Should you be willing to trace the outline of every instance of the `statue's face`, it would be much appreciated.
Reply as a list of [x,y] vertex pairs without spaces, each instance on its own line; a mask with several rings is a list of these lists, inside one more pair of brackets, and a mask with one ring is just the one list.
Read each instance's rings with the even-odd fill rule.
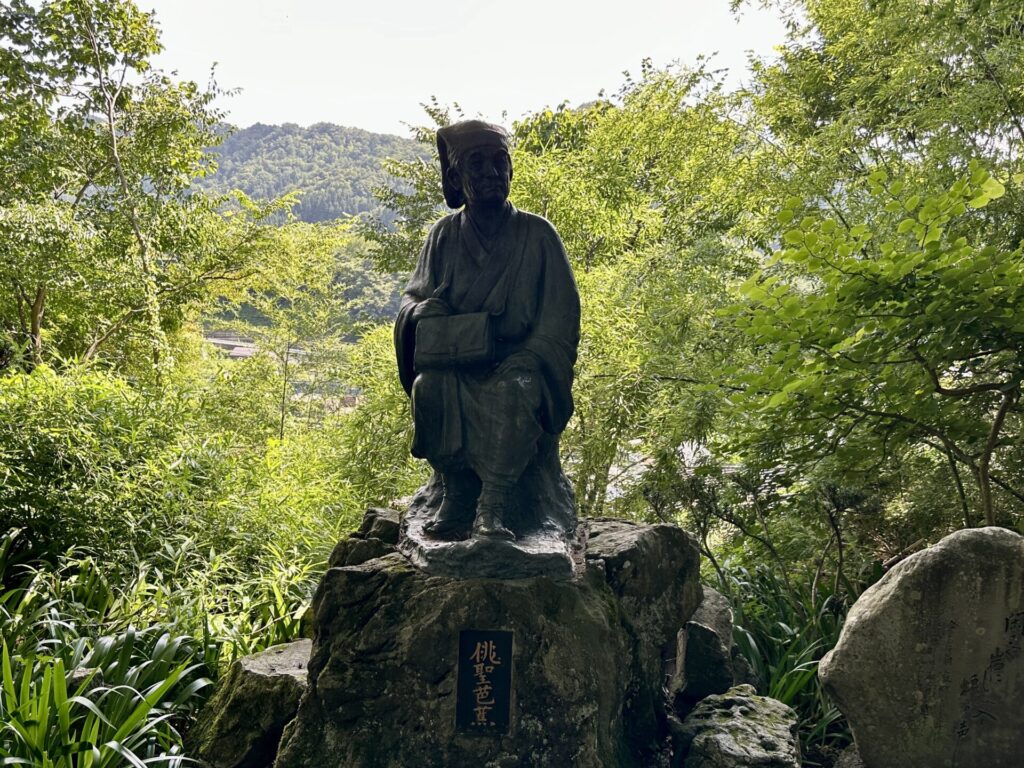
[[449,169],[449,173],[453,174],[452,183],[462,190],[468,207],[479,205],[493,205],[502,203],[508,198],[512,176],[511,162],[508,153],[502,148],[485,146],[472,149],[463,156],[457,166]]

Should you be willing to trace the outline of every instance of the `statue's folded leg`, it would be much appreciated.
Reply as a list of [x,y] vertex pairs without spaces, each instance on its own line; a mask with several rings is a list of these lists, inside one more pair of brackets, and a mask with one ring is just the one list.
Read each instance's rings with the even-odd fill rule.
[[463,446],[463,425],[459,399],[460,389],[458,375],[452,371],[423,371],[416,376],[411,393],[411,406],[414,424],[414,434],[411,452],[414,457],[428,459],[433,465],[456,466],[464,463],[461,457]]
[[435,470],[439,473],[443,490],[441,503],[433,517],[424,527],[424,531],[434,537],[444,539],[461,538],[468,532],[475,518],[477,499],[480,493],[481,482],[472,471],[467,469],[445,469],[434,466]]
[[479,478],[467,467],[463,451],[461,407],[459,401],[459,380],[456,373],[448,371],[425,371],[416,376],[412,392],[412,408],[415,428],[412,454],[428,460],[441,477],[443,492],[441,503],[432,520],[426,524],[424,529],[428,534],[440,538],[458,537],[466,533],[473,521],[480,488]]
[[462,377],[460,389],[465,438],[464,450],[467,462],[485,484],[513,487],[536,454],[538,440],[543,433],[539,416],[542,393],[542,381],[540,373],[528,367],[515,367],[500,375]]
[[463,379],[460,391],[465,429],[465,454],[469,465],[481,479],[482,485],[474,528],[475,535],[502,538],[515,538],[508,528],[507,516],[513,500],[513,489],[537,451],[537,441],[543,433],[539,418],[542,393],[541,374],[531,367],[519,366],[499,374],[485,377],[468,376]]

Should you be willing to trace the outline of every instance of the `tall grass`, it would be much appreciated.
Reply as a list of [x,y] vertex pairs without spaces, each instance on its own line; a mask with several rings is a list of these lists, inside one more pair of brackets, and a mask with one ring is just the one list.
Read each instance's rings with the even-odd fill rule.
[[730,600],[734,613],[734,640],[756,676],[760,692],[793,707],[800,719],[800,739],[806,766],[830,764],[828,758],[853,741],[846,721],[824,689],[817,675],[819,661],[838,641],[848,606],[866,585],[844,580],[842,594],[832,594],[830,586],[814,585],[812,575],[794,575],[788,582],[765,565],[752,569],[727,565],[723,569],[719,587]]

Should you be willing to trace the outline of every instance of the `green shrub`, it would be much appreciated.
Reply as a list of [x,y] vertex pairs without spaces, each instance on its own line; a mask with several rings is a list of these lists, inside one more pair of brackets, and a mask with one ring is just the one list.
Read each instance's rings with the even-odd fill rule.
[[15,526],[26,530],[18,544],[34,557],[51,560],[74,543],[100,548],[129,540],[145,502],[130,491],[131,475],[154,449],[169,440],[173,432],[158,405],[142,399],[123,379],[86,369],[62,376],[42,365],[29,374],[13,372],[0,379],[0,530]]
[[[54,563],[71,547],[129,566],[163,547],[168,530],[190,537],[198,548],[235,552],[236,559],[256,560],[268,540],[284,548],[311,547],[321,554],[361,518],[361,501],[371,495],[365,476],[378,476],[376,457],[360,447],[385,443],[363,416],[346,415],[323,428],[293,431],[282,438],[260,436],[266,410],[258,402],[248,417],[232,402],[213,402],[229,389],[213,383],[165,384],[160,390],[135,387],[116,375],[96,369],[70,368],[59,374],[42,365],[31,373],[13,372],[0,378],[0,531],[13,527],[24,529],[11,556]],[[215,429],[212,414],[234,412]]]
[[0,593],[0,672],[0,763],[76,768],[150,764],[184,765],[179,730],[204,701],[211,681],[236,658],[297,638],[312,592],[326,565],[326,550],[312,547],[285,549],[267,542],[254,562],[238,557],[238,550],[221,553],[197,548],[194,541],[179,534],[168,537],[163,546],[132,566],[118,565],[74,549],[41,568],[11,562],[18,530],[0,537],[0,578],[13,585]]
[[182,765],[178,724],[198,707],[209,684],[202,646],[187,635],[156,625],[139,630],[130,624],[103,632],[117,598],[105,579],[89,560],[65,563],[60,573],[21,568],[12,575],[8,555],[19,532],[11,531],[0,540],[0,574],[19,584],[0,593],[0,763],[75,768],[163,762],[170,765]]

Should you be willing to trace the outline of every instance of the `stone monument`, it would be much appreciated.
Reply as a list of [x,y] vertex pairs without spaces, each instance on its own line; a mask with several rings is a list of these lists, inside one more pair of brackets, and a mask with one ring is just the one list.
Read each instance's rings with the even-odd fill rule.
[[819,675],[849,721],[863,762],[869,768],[1018,768],[1024,762],[1024,537],[1005,529],[990,527],[959,531],[898,564],[860,597],[851,609],[836,648],[821,661]]
[[437,136],[445,200],[455,211],[432,228],[403,296],[394,334],[399,376],[411,400],[414,431],[412,454],[431,463],[433,478],[416,494],[400,523],[396,552],[360,562],[367,538],[337,552],[316,596],[309,689],[283,738],[278,766],[535,765],[650,765],[669,753],[668,706],[662,687],[678,631],[700,602],[696,547],[679,528],[618,523],[578,526],[572,489],[560,466],[558,439],[573,412],[572,383],[579,339],[580,303],[569,261],[556,231],[544,218],[516,210],[508,200],[513,173],[506,130],[474,119],[440,129]]
[[400,379],[411,400],[414,424],[413,455],[427,460],[435,471],[432,479],[415,497],[406,515],[402,551],[416,564],[437,575],[511,578],[544,574],[568,579],[579,560],[573,492],[560,466],[557,441],[573,412],[572,386],[580,326],[579,299],[569,262],[557,233],[546,219],[518,210],[507,201],[513,176],[507,132],[501,127],[473,119],[440,129],[437,134],[444,197],[450,207],[462,209],[440,220],[430,232],[405,292],[395,327],[395,341]]

